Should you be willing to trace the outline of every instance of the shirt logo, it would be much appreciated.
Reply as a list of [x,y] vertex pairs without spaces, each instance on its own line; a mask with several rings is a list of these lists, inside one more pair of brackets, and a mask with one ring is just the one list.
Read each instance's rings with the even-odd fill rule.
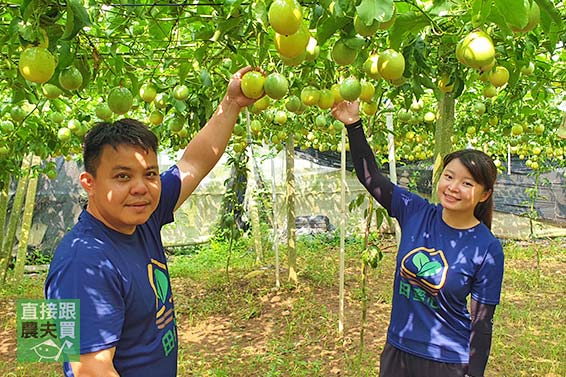
[[[165,328],[170,322],[174,321],[173,299],[170,288],[169,280],[166,265],[152,258],[150,263],[147,266],[149,282],[155,294],[155,299],[156,319],[155,323],[158,329],[161,330]],[[162,343],[165,355],[165,356],[169,355],[176,345],[176,335],[174,330],[170,329],[162,336]]]
[[413,285],[418,286],[423,289],[432,296],[436,296],[441,288],[445,285],[448,266],[445,256],[442,250],[429,249],[424,247],[420,247],[411,251],[402,259],[400,275],[407,280]]

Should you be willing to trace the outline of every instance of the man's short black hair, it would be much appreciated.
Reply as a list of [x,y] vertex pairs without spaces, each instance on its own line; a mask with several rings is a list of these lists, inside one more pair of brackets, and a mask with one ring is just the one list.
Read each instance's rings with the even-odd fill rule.
[[154,133],[143,123],[134,119],[124,118],[111,123],[109,122],[100,122],[95,124],[88,132],[85,136],[83,144],[83,158],[85,171],[95,176],[98,163],[103,147],[107,145],[111,146],[116,150],[118,146],[126,144],[126,145],[135,146],[143,148],[147,152],[151,150],[157,154],[158,140]]

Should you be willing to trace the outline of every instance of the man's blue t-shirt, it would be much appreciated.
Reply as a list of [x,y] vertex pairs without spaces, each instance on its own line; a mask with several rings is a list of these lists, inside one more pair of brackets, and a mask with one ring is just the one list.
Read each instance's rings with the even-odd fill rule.
[[[133,377],[176,376],[177,362],[177,334],[171,287],[160,231],[162,226],[173,221],[173,212],[180,193],[180,178],[178,168],[174,166],[161,174],[162,190],[159,205],[146,223],[138,226],[132,235],[125,235],[109,228],[85,210],[80,214],[78,222],[62,240],[55,252],[45,286],[45,296],[50,299],[80,299],[80,343],[81,354],[89,353],[115,347],[114,366],[121,377]],[[73,376],[70,365],[64,363],[65,376]]]
[[393,192],[391,215],[399,221],[402,233],[397,259],[397,267],[395,276],[392,309],[387,341],[395,347],[420,357],[446,363],[468,363],[471,322],[467,306],[468,294],[479,303],[494,305],[499,303],[503,274],[504,257],[501,244],[483,223],[469,229],[453,229],[442,220],[442,208],[396,185]]

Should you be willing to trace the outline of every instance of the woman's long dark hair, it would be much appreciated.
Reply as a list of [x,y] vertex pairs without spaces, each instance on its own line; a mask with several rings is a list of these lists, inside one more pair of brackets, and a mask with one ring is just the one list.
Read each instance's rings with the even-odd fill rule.
[[443,160],[443,168],[454,159],[458,159],[468,170],[476,182],[484,186],[486,191],[491,191],[489,198],[483,202],[478,203],[474,211],[474,216],[483,223],[491,230],[493,215],[493,190],[497,176],[497,169],[491,157],[481,151],[472,149],[464,149],[453,152],[445,156]]

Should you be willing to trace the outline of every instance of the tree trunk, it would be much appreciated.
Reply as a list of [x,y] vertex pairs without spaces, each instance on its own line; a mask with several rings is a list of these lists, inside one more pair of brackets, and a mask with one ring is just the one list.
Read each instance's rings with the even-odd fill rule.
[[450,152],[452,144],[451,138],[454,132],[454,117],[455,99],[453,93],[444,93],[440,100],[439,117],[436,123],[434,155],[435,160],[433,170],[431,200],[438,203],[438,199],[436,193],[436,186],[440,177],[440,175],[443,169],[442,166],[444,156]]
[[15,237],[24,201],[24,196],[26,189],[28,180],[30,161],[31,157],[23,158],[21,169],[21,176],[18,182],[11,211],[5,238],[2,246],[2,254],[4,257],[0,265],[0,281],[5,282],[7,272],[12,255],[12,251],[15,239]]
[[[35,175],[29,178],[29,179],[25,201],[25,205],[23,214],[16,261],[13,278],[16,280],[23,278],[24,268],[27,258],[27,250],[30,232],[32,224],[36,193],[38,181],[38,177]],[[40,159],[34,156],[31,164],[30,169],[39,163]]]
[[289,274],[288,279],[296,285],[298,282],[296,259],[296,235],[295,212],[295,200],[296,194],[295,187],[294,164],[294,137],[292,132],[290,132],[286,145],[286,192],[287,214],[287,240],[288,264]]

